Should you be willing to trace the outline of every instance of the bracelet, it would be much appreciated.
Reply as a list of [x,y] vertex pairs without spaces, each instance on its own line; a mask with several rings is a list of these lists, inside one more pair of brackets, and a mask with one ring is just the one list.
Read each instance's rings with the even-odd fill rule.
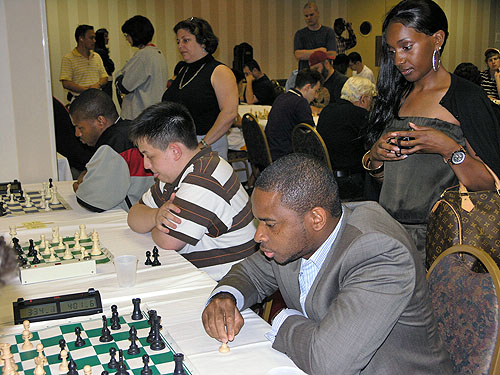
[[205,149],[205,148],[209,147],[209,144],[203,139],[202,138],[200,142],[202,145],[201,149]]
[[384,171],[384,163],[382,163],[379,167],[375,168],[370,168],[371,161],[369,155],[370,157],[370,150],[363,155],[362,160],[362,165],[365,170],[372,176],[373,176]]

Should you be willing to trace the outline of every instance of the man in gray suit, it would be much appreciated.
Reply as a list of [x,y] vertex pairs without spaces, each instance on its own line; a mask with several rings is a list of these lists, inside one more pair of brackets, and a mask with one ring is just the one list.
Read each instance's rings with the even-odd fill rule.
[[252,197],[253,212],[259,223],[255,238],[261,250],[232,268],[213,291],[209,302],[202,315],[204,327],[209,335],[222,342],[232,341],[244,324],[240,311],[259,302],[279,289],[288,308],[281,311],[274,319],[271,332],[266,335],[273,343],[273,348],[287,354],[299,368],[310,374],[428,374],[452,374],[451,364],[437,331],[427,290],[424,270],[411,240],[402,226],[393,219],[376,202],[359,202],[341,206],[338,196],[338,188],[332,173],[320,162],[302,154],[291,154],[278,160],[263,171],[256,184]]

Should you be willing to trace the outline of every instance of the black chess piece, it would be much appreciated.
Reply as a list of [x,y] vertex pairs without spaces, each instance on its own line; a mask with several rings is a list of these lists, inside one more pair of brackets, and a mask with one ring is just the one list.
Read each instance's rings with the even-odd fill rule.
[[53,179],[51,178],[49,178],[49,187],[48,185],[49,188],[53,188]]
[[[154,310],[150,310],[150,321],[148,321],[151,327],[147,338],[146,337],[146,341],[150,344],[154,341],[155,337],[155,330],[154,328],[157,321],[159,325],[161,321],[161,317],[156,314],[158,313]],[[154,315],[152,314],[154,311]],[[161,324],[160,327],[161,329]]]
[[133,298],[132,301],[134,307],[133,310],[131,317],[132,320],[139,320],[143,319],[143,315],[140,308],[141,299],[139,298]]
[[131,342],[131,344],[127,351],[128,354],[131,355],[136,355],[140,353],[140,349],[137,344],[136,342],[137,338],[137,331],[135,327],[136,326],[132,326],[129,331],[129,339]]
[[21,190],[20,193],[18,200],[20,202],[25,202],[24,192]]
[[20,244],[19,243],[19,239],[17,237],[13,237],[12,239],[13,245],[14,250],[16,250],[17,254],[22,255],[23,255],[23,250]]
[[105,370],[101,372],[101,375],[109,375],[108,371]]
[[116,370],[117,370],[116,374],[114,375],[129,375],[126,368],[125,361],[124,363],[123,350],[121,349],[119,349],[119,358]]
[[32,264],[38,264],[40,263],[40,259],[37,256],[38,253],[35,249],[34,251],[34,256],[33,254]]
[[107,325],[107,320],[105,315],[102,315],[103,325],[101,332],[101,336],[99,337],[99,341],[102,342],[108,342],[113,341],[113,337]]
[[117,306],[115,305],[111,305],[112,315],[110,319],[111,325],[111,329],[114,330],[118,330],[121,328],[120,319],[118,313]]
[[155,310],[149,310],[148,313],[148,323],[151,327],[153,321],[156,319],[157,315],[157,311]]
[[7,211],[4,206],[4,202],[0,202],[0,216],[5,216],[7,213]]
[[144,365],[143,369],[141,371],[141,375],[152,375],[152,371],[150,367],[149,366],[149,355],[146,354],[142,356],[142,360]]
[[26,255],[31,256],[33,256],[36,251],[34,246],[34,242],[33,239],[29,239],[29,243],[28,254]]
[[76,339],[74,345],[77,347],[82,347],[85,345],[85,341],[81,336],[81,328],[77,326],[75,329]]
[[157,247],[155,246],[154,245],[153,252],[153,259],[152,266],[160,266],[161,264],[161,263],[158,258],[159,258],[159,251]]
[[78,375],[77,367],[76,362],[72,359],[70,359],[68,365],[68,370],[67,375]]
[[183,365],[184,355],[181,353],[177,353],[175,354],[174,355],[174,359],[175,365],[173,375],[186,375]]
[[151,251],[147,250],[149,251],[146,251],[146,260],[144,264],[147,265],[152,265],[151,256]]
[[152,326],[153,336],[152,341],[150,345],[150,349],[156,351],[162,350],[164,349],[166,345],[164,341],[162,339],[159,332],[161,327],[160,324],[160,319],[156,319],[153,324]]
[[107,366],[110,369],[116,369],[118,363],[116,359],[116,348],[114,347],[109,348],[110,360]]
[[22,255],[18,255],[18,265],[21,266],[24,264],[24,260],[25,260],[23,256]]
[[[66,343],[65,339],[60,339],[59,341],[60,351],[65,350],[66,344]],[[58,359],[60,361],[62,361],[62,358],[60,353],[59,352]]]

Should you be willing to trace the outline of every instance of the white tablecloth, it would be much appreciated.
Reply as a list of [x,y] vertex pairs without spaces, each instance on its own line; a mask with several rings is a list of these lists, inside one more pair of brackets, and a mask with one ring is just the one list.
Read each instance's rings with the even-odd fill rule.
[[57,159],[58,177],[58,181],[68,181],[73,180],[69,163],[68,159],[62,155],[58,153],[57,154]]
[[[66,201],[73,206],[73,210],[25,215],[12,218],[0,218],[0,232],[8,237],[9,225],[35,220],[47,223],[47,228],[31,229],[17,228],[18,237],[25,241],[30,238],[38,239],[40,234],[45,234],[50,238],[52,226],[59,225],[61,234],[74,233],[80,224],[86,224],[87,231],[97,230],[102,244],[114,255],[132,254],[138,256],[139,262],[136,286],[129,288],[119,288],[113,263],[97,265],[97,275],[36,284],[22,285],[17,277],[1,290],[0,335],[20,333],[23,326],[13,326],[12,303],[19,298],[36,298],[81,292],[93,287],[101,292],[104,314],[110,315],[110,305],[117,304],[121,315],[132,312],[132,298],[140,297],[144,308],[156,309],[162,318],[162,324],[199,374],[216,374],[220,373],[244,375],[267,374],[303,374],[286,355],[274,350],[264,335],[271,327],[251,310],[244,311],[245,324],[240,333],[230,345],[231,353],[221,354],[218,350],[220,344],[205,333],[201,320],[201,314],[205,306],[207,297],[216,283],[174,251],[160,251],[160,260],[162,265],[157,267],[145,266],[145,250],[152,250],[153,244],[150,234],[137,234],[129,229],[126,221],[127,213],[118,209],[98,214],[89,212],[77,205],[69,182],[55,183]],[[58,325],[58,321],[32,323],[31,331],[47,326]],[[25,189],[31,190],[28,184]]]

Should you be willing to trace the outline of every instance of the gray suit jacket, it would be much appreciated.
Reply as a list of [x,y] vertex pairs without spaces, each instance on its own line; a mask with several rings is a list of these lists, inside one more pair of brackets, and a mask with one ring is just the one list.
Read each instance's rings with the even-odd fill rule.
[[[452,374],[451,364],[437,331],[428,293],[423,266],[418,260],[415,247],[403,227],[375,202],[360,202],[344,207],[344,216],[339,234],[310,290],[305,303],[308,318],[301,316],[291,316],[285,320],[278,332],[273,347],[289,356],[301,369],[310,374],[375,374],[379,375],[424,374]],[[261,301],[279,288],[288,307],[301,311],[298,277],[301,261],[297,260],[285,266],[267,260],[261,252],[257,252],[231,269],[218,285],[230,285],[240,290],[245,299],[244,308]]]

